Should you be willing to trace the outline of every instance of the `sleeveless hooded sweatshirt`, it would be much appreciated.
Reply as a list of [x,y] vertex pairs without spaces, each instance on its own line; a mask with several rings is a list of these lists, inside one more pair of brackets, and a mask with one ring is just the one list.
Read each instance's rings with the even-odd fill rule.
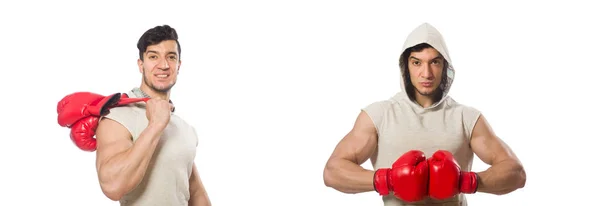
[[[196,154],[196,148],[198,144],[198,138],[195,128],[187,123],[173,112],[169,122],[163,133],[155,150],[146,172],[140,184],[126,195],[119,201],[121,206],[187,206],[190,198],[189,187],[189,180],[192,172],[192,168]],[[123,125],[130,133],[132,137],[132,141],[135,142],[148,125],[148,120],[146,116],[146,105],[144,101],[110,109],[110,113],[102,118],[109,118]],[[127,93],[130,98],[148,97],[148,96],[136,87]]]
[[[376,151],[370,159],[374,169],[385,168],[391,168],[392,164],[403,154],[410,150],[422,150],[428,158],[436,151],[441,149],[451,151],[463,171],[470,171],[474,155],[470,147],[471,134],[475,124],[479,117],[480,113],[477,109],[460,104],[452,99],[448,94],[454,78],[455,72],[449,53],[443,38],[439,31],[428,23],[424,23],[411,32],[408,36],[403,46],[402,51],[422,43],[427,43],[439,52],[447,61],[447,83],[441,99],[430,106],[425,108],[410,100],[407,94],[406,88],[404,83],[402,74],[409,71],[400,70],[401,90],[389,99],[375,102],[362,109],[371,119],[376,127],[378,134],[378,145]],[[467,206],[467,201],[464,194],[460,194],[452,198],[444,200],[435,200],[427,198],[422,201],[413,203],[406,203],[393,196],[393,190],[390,195],[382,197],[385,206],[433,205],[438,206]],[[399,65],[405,65],[403,61]]]

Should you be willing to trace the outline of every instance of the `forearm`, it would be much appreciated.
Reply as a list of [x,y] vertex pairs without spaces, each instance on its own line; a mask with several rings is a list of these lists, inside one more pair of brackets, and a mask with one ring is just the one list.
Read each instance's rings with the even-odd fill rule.
[[492,166],[486,170],[482,172],[477,173],[479,177],[478,187],[477,192],[481,192],[499,195],[507,194],[520,188],[524,187],[526,180],[526,174],[521,164],[516,161],[508,160],[496,164]]
[[149,125],[140,135],[133,145],[133,146],[123,152],[119,153],[100,165],[99,171],[100,179],[100,183],[107,186],[112,194],[119,197],[130,191],[138,185],[143,178],[158,143],[164,127],[153,125]]
[[188,206],[210,206],[212,205],[206,193],[202,192],[196,192],[190,194],[190,199],[188,203]]
[[200,180],[199,173],[198,175],[197,170],[194,165],[193,172],[193,173],[190,179],[190,199],[188,203],[189,206],[211,206],[211,203],[204,187]]
[[339,160],[333,160],[327,164],[324,173],[324,180],[326,185],[344,193],[360,193],[365,192],[374,191],[373,181],[374,173],[376,172],[369,170],[365,169],[353,162],[348,160],[341,159]]

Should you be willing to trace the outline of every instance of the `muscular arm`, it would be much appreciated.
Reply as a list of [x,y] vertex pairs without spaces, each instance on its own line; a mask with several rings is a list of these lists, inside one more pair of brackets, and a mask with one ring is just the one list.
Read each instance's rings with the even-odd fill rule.
[[104,117],[100,122],[96,131],[97,143],[97,147],[96,156],[97,154],[96,164],[100,185],[103,192],[110,199],[116,201],[136,187],[140,183],[143,178],[163,130],[164,126],[150,124],[140,135],[135,144],[131,140],[131,136],[128,130],[118,122]]
[[363,111],[361,111],[352,130],[339,142],[326,164],[323,174],[325,185],[345,193],[359,193],[363,192],[374,191],[373,181],[374,171],[368,170],[360,166],[363,163],[373,154],[377,146],[377,132],[375,127],[369,116]]
[[210,206],[212,205],[198,173],[197,167],[196,166],[194,162],[192,170],[192,174],[189,181],[190,189],[190,199],[188,203],[189,206]]
[[481,115],[476,124],[473,130],[471,141],[471,146],[475,154],[484,162],[489,165],[491,165],[487,170],[477,173],[480,176],[477,191],[487,193],[499,195],[507,194],[520,188],[524,187],[526,180],[526,174],[520,161],[507,144],[495,135],[485,118]]

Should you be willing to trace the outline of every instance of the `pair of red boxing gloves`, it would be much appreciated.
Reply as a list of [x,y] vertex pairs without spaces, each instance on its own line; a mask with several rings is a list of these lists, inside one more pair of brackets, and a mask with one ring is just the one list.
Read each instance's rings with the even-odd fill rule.
[[395,197],[407,202],[414,202],[422,200],[428,196],[434,199],[441,200],[453,197],[459,193],[470,194],[477,192],[478,182],[478,177],[476,173],[472,172],[461,171],[460,165],[456,161],[450,152],[443,150],[438,150],[428,160],[422,151],[416,150],[411,150],[404,154],[395,161],[391,168],[383,168],[376,170],[374,177],[374,185],[376,192],[383,196],[388,195],[391,190]]
[[57,103],[57,112],[58,116],[57,120],[59,125],[70,129],[70,138],[76,146],[82,150],[91,152],[96,150],[96,140],[94,137],[100,118],[108,114],[110,109],[115,107],[122,106],[141,101],[146,101],[150,98],[129,98],[127,94],[121,93],[117,93],[106,96],[90,92],[75,92],[64,97]]

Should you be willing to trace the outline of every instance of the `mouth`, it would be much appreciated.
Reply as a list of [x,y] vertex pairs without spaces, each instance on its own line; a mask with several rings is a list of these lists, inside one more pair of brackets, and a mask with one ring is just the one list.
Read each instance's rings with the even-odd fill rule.
[[424,87],[429,87],[433,86],[433,82],[421,82],[420,84]]
[[160,79],[165,79],[169,77],[171,75],[165,74],[158,74],[154,75],[154,76]]

